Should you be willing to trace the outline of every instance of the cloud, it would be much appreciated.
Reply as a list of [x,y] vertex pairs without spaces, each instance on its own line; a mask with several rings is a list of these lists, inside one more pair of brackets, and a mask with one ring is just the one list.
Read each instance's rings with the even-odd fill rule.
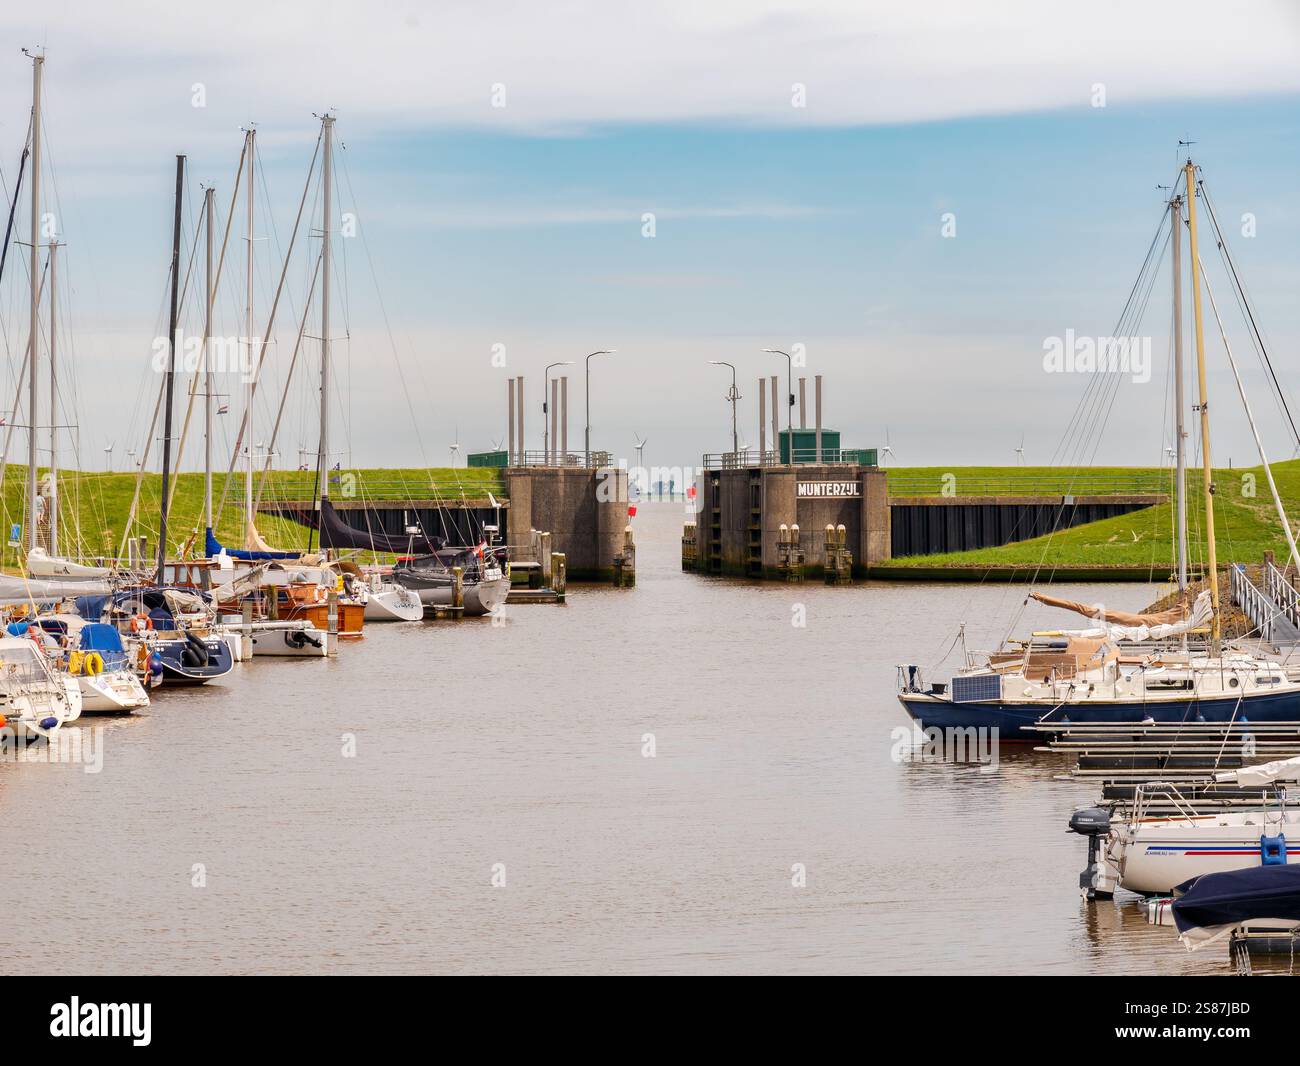
[[[38,9],[8,4],[0,14],[0,40],[47,48],[51,116],[61,119],[63,144],[125,157],[141,142],[196,148],[207,137],[227,143],[236,125],[252,118],[271,128],[311,130],[310,113],[339,107],[343,130],[353,134],[449,126],[545,133],[619,122],[717,121],[771,126],[880,124],[1088,105],[1094,85],[1104,84],[1109,107],[1162,98],[1300,90],[1300,15],[1288,0],[1267,0],[1241,8],[1210,0],[1135,4],[1122,0],[1059,5],[1023,0],[994,3],[807,0],[797,3],[675,0],[657,5],[572,1],[555,4],[454,2],[435,5],[326,0],[313,4],[234,1],[215,6],[182,8],[152,0],[52,0]],[[0,71],[4,99],[27,97],[28,65],[15,49]],[[791,106],[796,83],[806,88],[806,107]],[[494,86],[503,87],[505,107],[492,107]],[[198,85],[206,94],[205,108],[191,106]],[[22,126],[16,111],[5,124]]]

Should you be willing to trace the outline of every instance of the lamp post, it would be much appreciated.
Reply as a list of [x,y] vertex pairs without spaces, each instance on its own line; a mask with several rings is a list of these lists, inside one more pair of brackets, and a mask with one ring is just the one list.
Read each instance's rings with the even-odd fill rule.
[[736,369],[734,365],[728,362],[716,360],[710,360],[711,365],[720,365],[730,368],[732,375],[732,383],[727,398],[730,402],[732,407],[733,439],[733,460],[739,464],[738,454],[739,452],[737,422],[737,401],[740,397],[736,383]]
[[[794,396],[792,384],[792,357],[789,353],[775,349],[762,349],[765,353],[782,355],[787,359],[788,367],[787,390],[787,430],[788,458],[790,463],[794,464],[794,454],[792,428],[792,411],[794,400]],[[778,443],[778,455],[779,453],[779,440]]]
[[549,421],[547,416],[549,409],[549,370],[555,367],[574,364],[572,360],[566,360],[547,365],[544,372],[543,408],[544,442],[544,454],[547,462],[551,462],[551,443],[549,433]]
[[598,350],[587,355],[585,362],[586,373],[585,392],[585,403],[586,413],[585,418],[584,455],[584,467],[590,468],[590,359],[599,355],[614,354],[617,350]]

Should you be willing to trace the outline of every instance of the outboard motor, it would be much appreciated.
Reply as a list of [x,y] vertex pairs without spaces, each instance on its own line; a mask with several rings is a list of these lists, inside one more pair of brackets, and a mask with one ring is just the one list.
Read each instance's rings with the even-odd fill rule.
[[1080,894],[1089,901],[1113,898],[1113,891],[1099,885],[1099,866],[1098,859],[1101,840],[1110,833],[1110,813],[1104,808],[1093,807],[1076,810],[1069,820],[1069,830],[1085,836],[1088,842],[1088,867],[1079,875]]

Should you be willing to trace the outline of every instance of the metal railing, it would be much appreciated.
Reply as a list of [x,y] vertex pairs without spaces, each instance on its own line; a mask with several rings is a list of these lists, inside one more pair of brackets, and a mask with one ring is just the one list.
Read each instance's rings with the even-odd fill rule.
[[602,468],[617,465],[612,453],[604,450],[591,450],[590,455],[590,462],[586,463],[587,455],[582,450],[562,452],[557,449],[549,453],[543,450],[526,450],[513,456],[507,465],[513,467],[523,466],[534,467]]
[[[1234,564],[1230,570],[1230,594],[1233,602],[1238,606],[1257,630],[1260,637],[1269,644],[1293,643],[1300,639],[1300,630],[1288,615],[1286,609],[1273,599],[1271,595],[1258,588],[1248,576],[1243,564]],[[1280,578],[1285,584],[1285,577]]]
[[[738,452],[705,453],[703,457],[703,467],[708,470],[725,469],[741,469],[759,467],[791,465],[778,450],[745,449]],[[874,465],[862,462],[862,452],[873,449],[852,449],[823,447],[819,456],[816,448],[794,448],[793,453],[793,465],[834,465],[855,466]]]
[[1300,594],[1288,579],[1283,571],[1278,568],[1271,562],[1266,562],[1264,569],[1264,590],[1268,597],[1280,608],[1287,619],[1300,630]]

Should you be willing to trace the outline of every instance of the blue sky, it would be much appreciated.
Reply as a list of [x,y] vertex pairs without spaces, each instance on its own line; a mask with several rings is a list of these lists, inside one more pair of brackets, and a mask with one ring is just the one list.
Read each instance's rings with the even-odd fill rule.
[[[827,419],[851,444],[881,444],[886,428],[901,463],[1011,462],[1023,432],[1029,461],[1047,461],[1083,388],[1079,379],[1042,373],[1043,338],[1065,333],[1108,335],[1131,286],[1177,167],[1179,138],[1191,138],[1279,366],[1294,367],[1300,320],[1294,297],[1300,277],[1299,33],[1273,6],[1262,52],[1239,45],[1211,77],[1183,76],[1176,57],[1158,53],[1163,79],[1135,75],[1143,34],[1113,57],[1071,44],[1078,27],[1037,22],[1024,32],[1055,47],[1060,64],[965,52],[947,5],[891,32],[935,47],[856,87],[852,33],[837,39],[843,8],[805,18],[778,12],[765,22],[661,27],[650,62],[628,54],[626,72],[604,66],[571,85],[562,70],[501,121],[482,112],[490,81],[535,87],[539,68],[506,40],[494,65],[490,44],[469,33],[462,43],[473,84],[422,104],[411,84],[373,85],[390,62],[359,48],[323,105],[339,107],[339,210],[356,212],[364,239],[340,241],[339,364],[341,438],[355,464],[444,462],[453,437],[475,450],[505,435],[505,378],[521,372],[538,403],[544,364],[610,346],[620,353],[592,366],[595,443],[630,455],[634,431],[651,437],[648,461],[683,465],[726,445],[730,424],[719,358],[740,365],[744,435],[757,444],[756,379],[785,365],[757,349],[804,344],[811,373],[826,375]],[[259,207],[258,259],[256,304],[265,313],[315,135],[300,54],[282,75],[260,69],[255,104],[225,99],[239,71],[204,82],[213,104],[196,112],[183,90],[213,64],[212,45],[169,48],[161,70],[141,76],[128,41],[88,70],[76,62],[84,31],[70,18],[50,33],[48,128],[70,271],[66,294],[84,465],[127,432],[154,385],[146,364],[162,306],[174,151],[191,153],[187,227],[206,181],[215,182],[223,212],[246,118],[259,120],[267,201]],[[1155,349],[1155,382],[1122,387],[1098,460],[1150,464],[1161,458],[1169,287],[1161,281],[1145,325]],[[762,54],[784,31],[802,42],[809,114],[789,108],[790,75],[751,87],[749,71],[722,59],[723,88],[698,88],[713,35],[745,41]],[[1210,321],[1218,457],[1246,463],[1250,444]],[[0,159],[8,188],[25,117],[30,66],[18,55],[4,59]],[[1270,450],[1282,457],[1294,451],[1240,329],[1233,346],[1250,373]],[[309,378],[293,387],[282,456],[315,439]],[[25,335],[20,270],[5,281],[1,312],[8,338]],[[275,349],[287,354],[305,290],[305,271],[295,267]],[[234,269],[223,287],[222,328],[238,331],[242,298]],[[1233,26],[1195,30],[1196,49],[1235,38]],[[581,436],[581,380],[572,381],[570,441]],[[1121,9],[1101,4],[1094,19],[1118,28]],[[541,412],[529,410],[530,447],[540,447]],[[431,22],[408,15],[401,28],[418,39]],[[1209,266],[1221,307],[1231,303],[1226,281]],[[1095,79],[1105,77],[1106,107],[1090,107]],[[269,426],[274,390],[267,389],[257,418]],[[1244,212],[1256,216],[1256,237],[1238,235]],[[956,237],[940,236],[944,213],[956,214]],[[438,26],[436,47],[455,51],[451,32]],[[505,344],[507,368],[492,365],[493,344]],[[953,84],[953,64],[966,55],[972,68]],[[656,215],[654,238],[641,235],[644,212]],[[1146,38],[1155,49],[1161,22],[1152,14]],[[242,222],[236,225],[231,256],[242,257]],[[1028,8],[1010,4],[1007,17],[1025,24]],[[157,104],[159,77],[176,98]]]

